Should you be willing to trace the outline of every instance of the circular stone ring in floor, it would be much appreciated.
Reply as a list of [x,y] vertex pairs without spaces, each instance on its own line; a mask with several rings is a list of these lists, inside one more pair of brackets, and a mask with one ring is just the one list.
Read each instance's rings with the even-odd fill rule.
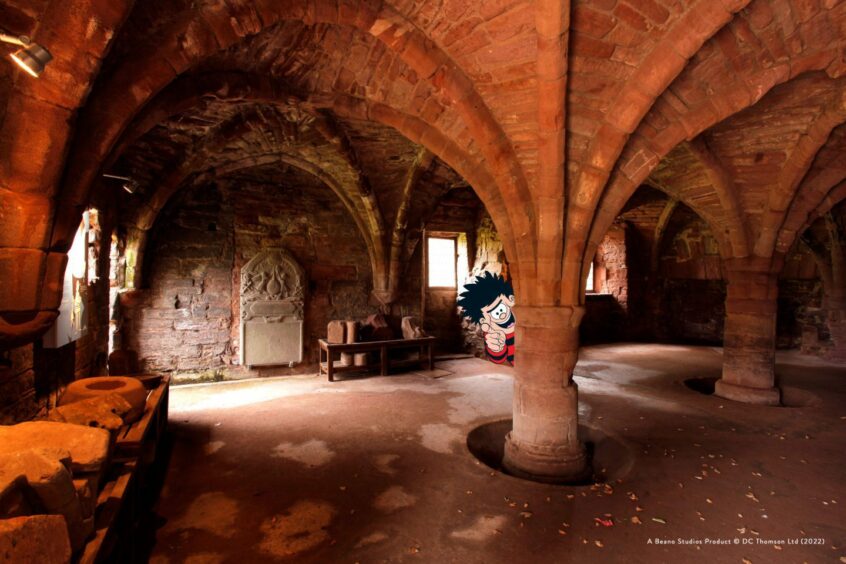
[[[629,473],[635,457],[628,447],[621,441],[596,428],[585,425],[579,425],[578,433],[581,440],[585,441],[588,458],[592,471],[587,478],[577,483],[563,482],[562,485],[592,485],[596,483],[603,483],[621,479]],[[506,435],[512,428],[512,419],[504,419],[483,424],[472,430],[467,436],[467,447],[471,454],[487,466],[498,472],[521,479],[529,479],[509,472],[502,465]]]

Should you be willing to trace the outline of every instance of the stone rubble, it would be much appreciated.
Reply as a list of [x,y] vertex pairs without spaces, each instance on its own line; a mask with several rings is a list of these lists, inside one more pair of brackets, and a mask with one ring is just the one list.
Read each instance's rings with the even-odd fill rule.
[[71,554],[71,545],[64,519],[61,515],[33,515],[0,520],[0,553],[5,561],[12,563],[60,564],[70,562]]

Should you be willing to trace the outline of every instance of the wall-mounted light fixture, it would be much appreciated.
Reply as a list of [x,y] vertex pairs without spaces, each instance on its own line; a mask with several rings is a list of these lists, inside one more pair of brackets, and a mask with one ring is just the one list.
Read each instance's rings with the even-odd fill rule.
[[0,29],[0,41],[22,47],[10,55],[17,65],[34,77],[38,77],[43,72],[46,65],[51,61],[53,57],[47,49],[40,45],[31,41],[29,37],[25,36],[14,36],[6,33]]
[[101,175],[105,178],[119,180],[123,181],[122,187],[126,192],[130,194],[134,194],[137,190],[140,184],[135,180],[129,177],[116,175],[106,174]]

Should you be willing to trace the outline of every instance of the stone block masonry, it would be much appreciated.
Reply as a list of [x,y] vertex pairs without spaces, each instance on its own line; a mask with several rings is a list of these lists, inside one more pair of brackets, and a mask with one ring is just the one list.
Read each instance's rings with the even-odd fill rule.
[[[128,347],[137,350],[142,370],[174,373],[196,379],[238,378],[313,371],[317,361],[316,339],[325,336],[327,323],[332,319],[360,318],[374,312],[369,300],[371,270],[365,245],[350,215],[330,190],[308,174],[291,169],[283,175],[277,171],[253,171],[189,190],[187,196],[164,211],[150,243],[148,288],[141,291],[143,296],[124,311]],[[240,269],[259,250],[276,247],[286,248],[305,269],[308,282],[305,307],[305,362],[291,369],[284,367],[246,369],[238,365],[240,344],[238,331]]]

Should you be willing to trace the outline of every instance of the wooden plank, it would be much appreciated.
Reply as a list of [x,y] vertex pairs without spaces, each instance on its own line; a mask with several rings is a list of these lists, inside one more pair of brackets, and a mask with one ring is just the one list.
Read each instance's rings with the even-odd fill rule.
[[381,371],[381,376],[387,376],[389,371],[388,352],[388,347],[383,345],[380,349]]
[[128,426],[125,431],[119,432],[115,447],[115,458],[124,458],[139,455],[140,445],[151,429],[158,429],[159,426],[155,424],[151,425],[151,422],[157,421],[158,412],[169,386],[170,376],[163,376],[160,384],[148,397],[145,412],[141,419]]
[[[333,373],[341,373],[346,372],[359,371],[370,370],[378,367],[379,365],[370,363],[370,364],[360,366],[352,365],[341,365],[336,363],[333,368]],[[324,361],[321,365],[321,372],[328,372],[328,367]]]
[[322,339],[319,340],[321,346],[331,354],[333,352],[363,352],[380,350],[383,346],[390,349],[409,348],[432,344],[437,340],[435,337],[424,337],[424,338],[358,342],[354,343],[327,343]]
[[113,533],[112,529],[119,513],[136,468],[134,463],[127,463],[120,474],[113,480],[107,483],[98,497],[98,502],[95,512],[95,535],[86,545],[79,559],[79,564],[93,564],[101,560],[108,554],[101,554],[104,548],[108,548],[106,541],[109,535]]

